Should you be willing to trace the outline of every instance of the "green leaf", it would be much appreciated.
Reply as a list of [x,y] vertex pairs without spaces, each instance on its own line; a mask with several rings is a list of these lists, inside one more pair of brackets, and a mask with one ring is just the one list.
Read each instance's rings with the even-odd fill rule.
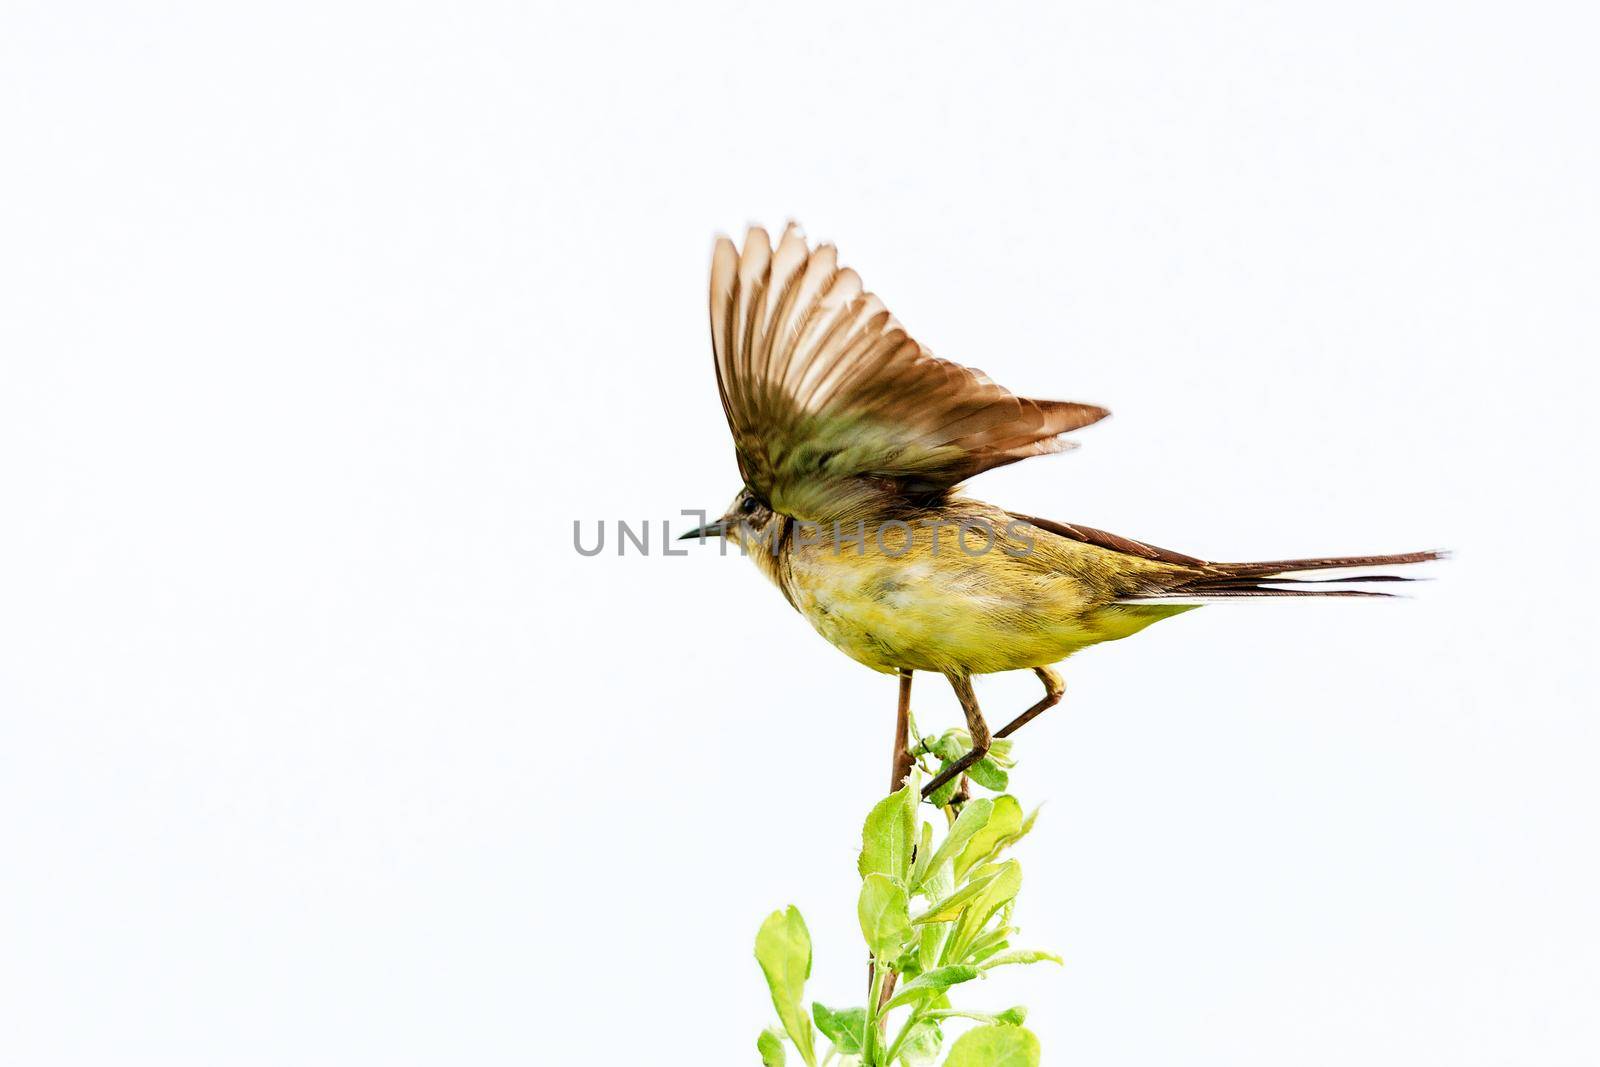
[[1019,840],[1031,831],[1042,808],[1042,804],[1027,815],[1020,828],[1012,840],[1014,841]]
[[1008,786],[1008,774],[992,759],[986,756],[969,768],[968,775],[974,782],[987,789],[997,792],[1003,792]]
[[756,939],[755,953],[772,995],[772,1001],[785,1030],[808,1067],[814,1067],[816,1062],[812,1024],[801,1005],[804,987],[811,970],[811,941],[801,914],[792,904],[786,910],[772,913],[761,926]]
[[960,1010],[951,1008],[931,1010],[923,1009],[920,1017],[927,1019],[941,1020],[953,1018],[965,1018],[993,1025],[1021,1025],[1025,1020],[1027,1012],[1023,1006],[1017,1006],[998,1013],[990,1013],[968,1010]]
[[955,892],[956,884],[951,863],[943,861],[939,866],[926,872],[923,881],[917,888],[917,893],[930,901],[940,900]]
[[968,902],[980,894],[999,875],[998,871],[974,879],[955,892],[937,901],[913,919],[916,924],[953,921],[961,914]]
[[1013,928],[1003,927],[985,933],[973,942],[966,955],[966,962],[981,966],[984,962],[1009,948],[1008,937],[1015,932]]
[[1022,808],[1015,798],[1009,795],[1002,795],[993,799],[993,808],[990,816],[983,827],[972,837],[957,859],[954,868],[957,879],[961,879],[972,867],[986,859],[1014,835],[1018,834],[1023,824]]
[[[924,871],[936,872],[954,856],[958,855],[972,837],[989,822],[995,803],[987,798],[977,798],[965,804],[936,851],[928,860]],[[919,869],[923,866],[919,861]]]
[[769,1029],[763,1031],[759,1036],[757,1042],[757,1048],[761,1058],[762,1067],[784,1067],[786,1060],[786,1055],[783,1047],[781,1034]]
[[918,970],[924,972],[931,970],[936,966],[940,951],[943,945],[946,928],[941,925],[926,925],[921,928],[917,952]]
[[951,935],[951,947],[949,958],[960,960],[964,959],[990,918],[1016,896],[1021,887],[1022,875],[1020,864],[1013,859],[996,867],[996,875],[973,901],[965,907]]
[[863,829],[863,843],[858,862],[858,871],[863,878],[874,873],[883,874],[903,884],[909,870],[915,830],[916,791],[909,784],[877,803],[868,814]]
[[967,961],[976,963],[1009,948],[1008,939],[1018,931],[1005,923],[987,928],[980,936],[974,939],[969,949],[969,955],[975,957]]
[[818,1028],[832,1043],[836,1052],[840,1054],[858,1054],[861,1050],[866,1026],[866,1012],[864,1008],[853,1008],[833,1011],[818,1002],[812,1004],[814,1018]]
[[921,1018],[911,1025],[901,1042],[898,1054],[898,1061],[907,1067],[923,1067],[934,1062],[938,1056],[943,1039],[943,1034],[936,1020],[925,1018]]
[[891,962],[898,958],[903,947],[911,939],[912,933],[906,892],[898,883],[885,874],[873,873],[865,877],[858,900],[858,915],[863,935],[873,956],[880,961]]
[[[952,800],[960,785],[960,775],[950,779],[926,798],[927,803],[936,808],[944,808]],[[938,770],[935,775],[941,774],[955,764],[955,759],[941,760]]]
[[1062,964],[1062,957],[1040,950],[1012,950],[989,958],[981,964],[980,969],[986,971],[996,967],[1010,965],[1023,965],[1047,961]]
[[950,762],[954,762],[960,759],[971,746],[971,739],[969,734],[963,730],[956,728],[947,731],[936,740],[931,750],[943,760]]
[[1041,1056],[1038,1040],[1031,1032],[1020,1026],[995,1025],[976,1028],[962,1035],[953,1045],[943,1067],[1038,1067]]
[[920,834],[907,884],[913,890],[926,878],[930,863],[934,856],[935,851],[932,844],[933,828],[931,823],[925,821],[921,823]]
[[936,995],[955,985],[977,978],[980,973],[976,967],[964,965],[957,965],[938,968],[927,972],[906,983],[889,1003],[888,1007],[892,1008],[920,1000],[931,995]]

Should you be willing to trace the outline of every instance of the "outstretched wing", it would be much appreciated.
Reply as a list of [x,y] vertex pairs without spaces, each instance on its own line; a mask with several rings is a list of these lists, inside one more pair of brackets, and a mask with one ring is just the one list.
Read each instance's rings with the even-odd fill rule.
[[812,251],[798,228],[791,223],[774,250],[764,229],[751,228],[741,253],[726,237],[716,243],[711,272],[710,312],[719,388],[745,482],[783,514],[814,521],[840,520],[887,493],[913,498],[936,498],[969,476],[1032,456],[1062,451],[1072,446],[1058,436],[1104,418],[1109,412],[1093,405],[1019,398],[977,371],[932,356],[906,333],[851,269],[838,267],[836,248],[825,243]]

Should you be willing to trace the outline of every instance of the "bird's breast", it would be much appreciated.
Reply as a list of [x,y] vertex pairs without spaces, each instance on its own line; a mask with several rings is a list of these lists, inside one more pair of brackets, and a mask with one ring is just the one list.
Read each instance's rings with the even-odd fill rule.
[[788,564],[788,586],[796,607],[822,636],[857,661],[884,672],[907,669],[963,673],[985,673],[1056,662],[1086,641],[1079,619],[1089,605],[1088,589],[1064,574],[1048,574],[999,552],[977,557],[958,553],[909,552],[899,557],[877,552],[817,546],[792,552]]

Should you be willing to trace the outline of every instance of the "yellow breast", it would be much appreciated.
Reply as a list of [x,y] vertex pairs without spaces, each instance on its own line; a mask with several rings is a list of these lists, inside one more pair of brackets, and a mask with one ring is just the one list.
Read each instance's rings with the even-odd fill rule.
[[978,674],[1049,665],[1092,643],[1123,637],[1183,608],[1118,604],[1105,550],[1052,538],[1062,544],[1024,546],[1000,534],[994,546],[982,554],[961,550],[952,530],[913,526],[900,536],[837,542],[830,538],[792,547],[784,559],[782,581],[794,604],[820,634],[851,657],[876,670],[891,672],[904,668],[949,673]]

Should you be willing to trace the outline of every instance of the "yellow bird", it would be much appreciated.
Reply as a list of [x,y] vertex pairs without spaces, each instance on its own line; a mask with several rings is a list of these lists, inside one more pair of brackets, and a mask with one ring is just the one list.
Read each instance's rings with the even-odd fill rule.
[[[745,485],[724,516],[682,537],[733,539],[823,637],[861,664],[901,676],[902,707],[908,699],[911,671],[939,672],[950,681],[964,712],[974,747],[925,786],[928,795],[986,755],[992,739],[969,682],[973,675],[1032,668],[1044,683],[1046,696],[993,736],[1005,737],[1061,699],[1064,685],[1051,667],[1083,647],[1124,637],[1209,599],[1236,597],[1382,595],[1301,577],[1302,572],[1408,564],[1440,558],[1437,552],[1238,563],[1209,562],[1090,528],[1013,513],[960,495],[958,483],[985,470],[1073,447],[1060,436],[1104,418],[1109,411],[1089,404],[1019,398],[973,369],[934,357],[905,332],[828,243],[813,249],[792,223],[774,249],[764,229],[751,228],[741,253],[725,236],[716,242],[711,270],[710,315],[718,386]],[[1391,574],[1358,573],[1339,581],[1397,581]]]

